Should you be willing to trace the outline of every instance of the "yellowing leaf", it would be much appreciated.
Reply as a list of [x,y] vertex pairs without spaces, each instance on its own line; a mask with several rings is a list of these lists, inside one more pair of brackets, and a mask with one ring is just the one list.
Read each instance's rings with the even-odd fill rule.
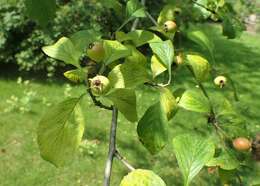
[[50,162],[56,166],[62,166],[73,157],[81,141],[83,135],[85,124],[83,115],[81,110],[79,106],[77,105],[80,99],[81,98],[71,98],[71,99],[64,101],[53,107],[44,115],[39,124],[37,132],[37,137],[41,155],[43,159]]
[[70,70],[65,72],[64,75],[66,78],[75,83],[81,82],[84,81],[86,74],[83,69],[77,69],[73,70]]
[[44,53],[53,58],[63,61],[68,64],[71,64],[77,67],[80,67],[78,60],[81,54],[81,53],[76,50],[73,44],[69,38],[63,37],[62,37],[53,45],[48,46],[44,46],[42,49]]
[[162,179],[152,171],[150,170],[140,169],[136,169],[128,174],[128,175],[124,177],[120,184],[120,186],[166,186],[166,185]]
[[195,78],[200,82],[207,80],[208,77],[210,72],[210,66],[207,60],[204,58],[198,55],[189,54],[186,56],[187,62],[188,60],[188,65],[190,65],[194,74]]
[[157,55],[153,55],[151,59],[151,68],[153,76],[153,78],[154,78],[162,73],[168,69],[162,64],[162,63],[158,57],[155,56]]
[[165,88],[161,88],[160,98],[160,102],[167,115],[168,120],[172,119],[175,114],[176,113],[178,108],[176,100],[172,93],[169,89]]

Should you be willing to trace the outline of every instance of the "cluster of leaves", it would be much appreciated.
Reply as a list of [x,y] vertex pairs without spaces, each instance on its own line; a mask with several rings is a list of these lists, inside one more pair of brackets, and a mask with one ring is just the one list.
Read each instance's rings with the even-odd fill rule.
[[[57,4],[56,13],[51,13],[47,15],[48,7],[55,7],[55,2],[49,5],[48,5],[50,1],[44,1],[47,7],[42,6],[38,6],[39,10],[35,7],[39,3],[36,1],[14,0],[16,1],[8,0],[2,0],[0,8],[0,59],[1,63],[12,63],[18,65],[20,70],[27,71],[35,70],[34,71],[44,70],[48,76],[52,76],[54,72],[60,68],[64,69],[64,64],[58,62],[50,58],[46,58],[40,49],[41,47],[52,43],[60,37],[64,35],[70,35],[76,31],[91,28],[98,31],[102,30],[107,33],[109,32],[107,21],[111,19],[111,16],[102,16],[110,11],[105,8],[101,3],[97,3],[93,1],[79,0],[81,1],[61,1]],[[35,18],[32,14],[36,14],[43,11],[41,23],[41,25],[31,19]],[[29,9],[25,6],[33,2],[37,4],[31,4],[34,8],[33,10]],[[53,20],[44,21],[48,16],[52,16]],[[50,8],[53,12],[55,8]]]
[[[65,77],[74,82],[79,83],[85,82],[90,95],[94,102],[106,108],[116,107],[125,118],[131,122],[137,122],[137,133],[140,141],[151,154],[157,154],[171,141],[174,152],[183,176],[184,185],[188,185],[204,166],[218,168],[223,183],[250,181],[246,178],[241,179],[245,165],[253,169],[248,162],[252,162],[250,152],[237,152],[231,145],[232,139],[239,136],[250,137],[246,129],[246,123],[232,105],[229,98],[219,94],[209,95],[204,87],[204,82],[221,74],[217,69],[214,58],[214,45],[204,33],[194,25],[188,24],[190,21],[210,18],[214,20],[223,21],[223,34],[231,38],[236,37],[242,30],[242,25],[236,17],[231,5],[222,0],[196,1],[175,1],[164,6],[159,14],[157,21],[152,17],[144,6],[138,0],[129,0],[124,6],[117,1],[109,1],[115,10],[121,5],[125,8],[125,20],[117,30],[107,38],[108,34],[100,34],[91,29],[79,31],[69,37],[62,37],[55,44],[43,47],[44,53],[53,58],[73,66],[73,69],[64,73]],[[74,155],[81,141],[85,127],[85,122],[79,102],[86,93],[78,98],[70,98],[51,108],[44,116],[40,122],[38,130],[38,142],[42,157],[57,166],[62,166]],[[187,131],[177,136],[170,136],[168,128],[173,123],[175,114],[181,109],[197,113],[207,117],[208,121],[201,130],[205,129],[203,134],[196,132],[191,133]],[[141,184],[152,186],[165,186],[164,181],[152,171],[140,169],[135,169],[121,181],[121,186]],[[159,94],[157,101],[148,107],[144,114],[139,118],[137,113],[136,90],[138,86],[148,86]],[[155,25],[146,29],[134,29],[129,32],[120,31],[124,26],[137,18],[142,19],[149,18]],[[175,77],[183,70],[190,71],[190,78],[195,82],[194,87],[175,89]],[[195,43],[203,49],[206,55],[189,50],[180,43],[183,38],[191,43]],[[79,60],[84,53],[94,65],[84,67],[80,65]],[[165,24],[168,20],[177,23],[177,27],[169,30]],[[92,66],[97,69],[97,76],[93,75],[91,70]],[[227,75],[230,86],[235,91],[231,78]],[[41,22],[41,17],[33,16]],[[224,85],[226,80],[221,83],[221,89]],[[227,178],[227,174],[235,176]],[[234,177],[239,179],[229,179]]]

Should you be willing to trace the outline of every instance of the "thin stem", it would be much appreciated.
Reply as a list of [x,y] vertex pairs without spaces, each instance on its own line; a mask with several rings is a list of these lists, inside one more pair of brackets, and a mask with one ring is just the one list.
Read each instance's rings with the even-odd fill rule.
[[[138,18],[137,17],[134,21],[134,22],[131,28],[131,31],[135,30],[138,25],[140,19]],[[141,4],[144,5],[145,5],[145,0],[141,0]]]
[[116,32],[120,31],[131,19],[126,19],[128,20],[125,20],[121,26],[114,32]]
[[115,157],[119,160],[131,171],[135,170],[135,168],[121,155],[116,149],[114,156],[115,154]]
[[159,27],[158,23],[156,21],[147,10],[146,12],[145,12],[147,16],[155,26]]
[[113,107],[112,118],[110,131],[110,135],[109,150],[107,159],[105,167],[104,180],[104,186],[108,186],[110,185],[110,181],[112,168],[113,160],[116,150],[116,134],[117,124],[118,112],[117,108]]
[[237,179],[238,177],[239,185],[242,186],[243,186],[243,183],[241,178],[239,174],[237,172],[236,174]]

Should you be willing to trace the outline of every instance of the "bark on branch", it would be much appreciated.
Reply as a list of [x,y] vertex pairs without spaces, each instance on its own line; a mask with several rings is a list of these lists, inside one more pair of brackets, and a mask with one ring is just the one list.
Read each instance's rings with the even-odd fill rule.
[[114,155],[116,151],[116,132],[117,124],[118,112],[117,108],[113,107],[112,116],[111,126],[110,131],[109,150],[107,159],[105,167],[104,180],[104,186],[109,186],[110,184],[111,173],[113,161]]

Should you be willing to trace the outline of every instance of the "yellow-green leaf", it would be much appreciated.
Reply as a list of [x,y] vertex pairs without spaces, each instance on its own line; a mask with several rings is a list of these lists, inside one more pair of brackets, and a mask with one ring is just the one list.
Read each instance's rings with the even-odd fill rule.
[[83,135],[85,124],[83,115],[81,110],[78,104],[80,98],[72,98],[58,104],[50,109],[43,117],[40,122],[37,132],[37,137],[41,155],[43,159],[50,162],[56,166],[62,166],[67,162],[72,159],[81,141]]
[[231,153],[233,152],[229,152],[228,150],[222,150],[219,156],[217,157],[212,158],[207,164],[207,166],[218,166],[223,169],[226,170],[231,170],[235,169],[239,166],[239,162],[235,156],[235,155]]
[[141,142],[151,154],[156,154],[164,148],[168,140],[168,122],[166,114],[160,102],[158,102],[147,109],[143,116],[138,123],[137,130],[138,135]]
[[159,42],[162,41],[157,35],[149,31],[143,30],[135,30],[126,34],[126,33],[121,32],[117,32],[117,33],[116,37],[118,41],[123,42],[121,41],[126,41],[131,40],[134,44],[137,47],[141,46],[147,43]]
[[70,70],[65,72],[64,75],[66,78],[75,83],[82,82],[85,80],[86,74],[87,72],[85,70],[81,69],[73,69],[75,70]]
[[186,56],[187,62],[188,60],[188,65],[190,65],[194,74],[194,75],[197,80],[197,81],[201,82],[205,81],[209,77],[210,71],[210,66],[207,60],[201,56],[197,55],[189,54]]
[[80,52],[76,50],[73,44],[69,38],[63,37],[62,37],[53,45],[48,46],[44,46],[42,49],[44,53],[48,55],[50,57],[63,61],[68,64],[71,64],[77,67],[81,67],[80,66],[78,61],[81,54]]
[[168,120],[172,119],[175,114],[176,114],[178,107],[176,100],[174,96],[171,91],[167,88],[161,88],[160,91],[160,100],[162,107],[167,115]]
[[120,184],[120,186],[166,186],[165,182],[156,174],[153,171],[149,170],[141,169],[137,169],[131,172],[123,178]]
[[129,49],[125,46],[119,42],[118,41],[110,40],[104,40],[104,46],[105,54],[104,63],[107,65],[121,58],[123,58],[127,56],[131,55],[131,50]]
[[215,148],[214,144],[211,139],[202,137],[192,133],[193,134],[186,134],[180,135],[174,138],[173,141],[173,146],[177,161],[184,178],[184,186],[188,186],[191,181],[199,172],[208,161],[213,157],[215,152]]
[[132,61],[128,61],[123,64],[120,64],[113,68],[111,72],[109,73],[108,77],[110,81],[112,87],[117,88],[132,88],[136,87],[136,86],[148,81],[149,79],[149,75],[146,69],[143,64],[142,64],[137,61],[136,62]]
[[193,90],[188,90],[184,92],[178,104],[181,107],[187,110],[204,113],[209,113],[210,111],[210,106],[209,102],[205,96],[204,96],[200,90],[195,90],[195,89]]
[[168,69],[162,64],[162,63],[159,58],[155,55],[154,54],[151,58],[151,68],[153,76],[153,78],[154,78],[162,73]]
[[175,20],[175,13],[176,7],[175,5],[171,5],[169,4],[165,6],[164,7],[161,11],[158,17],[158,20],[157,21],[159,25],[163,25],[166,21],[171,20]]
[[115,106],[125,117],[127,119],[132,122],[138,121],[137,120],[137,115],[136,102],[136,98],[135,91],[131,89],[127,89],[119,88],[118,89],[114,89],[114,91],[110,92],[106,97],[112,101]]

